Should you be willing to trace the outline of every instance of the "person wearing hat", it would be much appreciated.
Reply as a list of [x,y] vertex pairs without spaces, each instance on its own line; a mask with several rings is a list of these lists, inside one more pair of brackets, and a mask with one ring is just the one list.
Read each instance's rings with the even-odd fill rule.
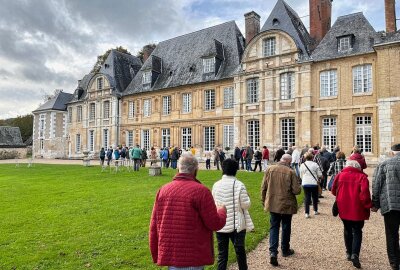
[[391,149],[395,156],[379,164],[374,173],[374,178],[372,188],[372,200],[373,206],[372,211],[376,212],[379,208],[384,218],[387,250],[388,257],[392,270],[399,270],[400,259],[399,238],[400,214],[400,155],[400,144],[394,144]]

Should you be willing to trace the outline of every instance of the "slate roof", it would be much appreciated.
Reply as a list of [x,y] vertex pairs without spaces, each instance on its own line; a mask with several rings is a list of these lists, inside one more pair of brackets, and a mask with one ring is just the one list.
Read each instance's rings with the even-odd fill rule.
[[398,31],[393,33],[377,32],[379,33],[381,38],[375,42],[375,45],[382,45],[387,43],[398,42],[400,41],[400,31]]
[[296,44],[299,49],[301,50],[303,58],[308,58],[311,51],[310,47],[312,43],[312,40],[306,28],[296,12],[283,0],[278,0],[275,6],[261,29],[260,33],[271,30],[279,30],[285,32],[292,37]]
[[1,126],[0,127],[0,147],[4,148],[17,147],[24,147],[25,145],[22,140],[22,139],[19,127]]
[[[122,95],[129,95],[135,93],[151,91],[179,86],[223,79],[232,77],[238,69],[244,49],[244,39],[234,20],[225,23],[173,38],[159,43],[150,56],[143,65],[141,69]],[[203,74],[203,70],[202,57],[211,57],[214,56],[221,60],[217,74]],[[143,87],[142,82],[142,76],[143,72],[150,69],[154,69],[154,65],[158,66],[161,59],[161,73],[156,73],[157,79],[153,82],[151,87]]]
[[33,111],[33,113],[38,112],[50,110],[53,110],[66,111],[67,107],[67,103],[69,103],[72,99],[73,95],[68,93],[61,92],[57,94],[57,95],[46,102],[37,109]]
[[92,72],[86,75],[80,80],[76,89],[70,102],[75,102],[80,100],[84,98],[88,89],[90,81],[95,75],[99,74],[103,74],[107,78],[110,83],[111,87],[114,89],[113,94],[118,94],[124,91],[129,84],[133,78],[138,72],[142,65],[141,61],[138,57],[123,53],[113,49],[110,53],[105,61],[102,65],[98,73],[94,73]]
[[[361,11],[360,13],[356,13],[338,17],[335,23],[312,53],[312,60],[316,61],[320,61],[356,55],[368,53],[374,51],[373,47],[375,43],[380,40],[380,36],[374,29]],[[338,52],[338,38],[348,35],[353,36],[353,48],[345,52]]]

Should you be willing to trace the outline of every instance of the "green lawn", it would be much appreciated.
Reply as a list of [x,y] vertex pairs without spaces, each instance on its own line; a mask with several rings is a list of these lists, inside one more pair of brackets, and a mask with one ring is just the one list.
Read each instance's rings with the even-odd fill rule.
[[[164,184],[170,181],[175,172],[171,169],[163,170],[163,175],[159,177],[150,177],[146,168],[138,172],[122,172],[116,173],[102,172],[99,167],[48,165],[35,164],[33,168],[11,165],[0,165],[0,269],[159,269],[152,263],[148,245],[148,229],[151,212],[156,192]],[[250,212],[256,228],[254,232],[247,234],[246,249],[251,250],[268,234],[268,215],[264,213],[260,201],[260,186],[263,174],[240,172],[237,177],[245,183],[253,203]],[[221,171],[201,171],[198,177],[204,184],[211,188],[214,182],[220,178]],[[230,262],[235,261],[235,256],[231,249]]]

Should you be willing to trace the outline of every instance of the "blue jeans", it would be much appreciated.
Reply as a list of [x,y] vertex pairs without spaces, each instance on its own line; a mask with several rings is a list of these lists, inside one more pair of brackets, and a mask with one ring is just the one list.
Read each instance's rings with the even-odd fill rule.
[[282,214],[270,212],[270,237],[269,241],[270,247],[269,246],[270,256],[276,257],[278,253],[279,239],[279,235],[280,225],[282,222],[282,232],[281,247],[282,253],[286,253],[289,251],[290,245],[291,228],[292,214]]
[[291,163],[292,167],[295,171],[297,176],[300,177],[299,168],[298,163],[292,163],[292,165]]
[[248,171],[252,171],[251,162],[253,161],[251,159],[247,159],[246,162],[246,170]]
[[177,160],[175,159],[171,159],[171,167],[174,169],[178,168],[177,167]]

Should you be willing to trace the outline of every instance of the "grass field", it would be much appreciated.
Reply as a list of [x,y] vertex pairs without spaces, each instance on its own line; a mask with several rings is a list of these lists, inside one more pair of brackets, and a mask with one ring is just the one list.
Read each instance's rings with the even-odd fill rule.
[[[124,171],[117,173],[101,172],[100,167],[88,167],[69,165],[37,165],[31,167],[10,165],[0,165],[0,269],[160,269],[152,264],[148,243],[148,229],[151,212],[156,192],[164,184],[170,181],[175,172],[171,169],[163,170],[163,175],[159,177],[150,177],[146,168],[137,173]],[[239,172],[237,177],[245,183],[252,201],[250,212],[255,225],[255,232],[248,233],[246,239],[246,250],[252,250],[268,233],[268,215],[264,213],[260,201],[260,186],[263,174]],[[220,177],[221,171],[201,171],[197,177],[210,188]],[[230,262],[236,259],[231,249]]]

